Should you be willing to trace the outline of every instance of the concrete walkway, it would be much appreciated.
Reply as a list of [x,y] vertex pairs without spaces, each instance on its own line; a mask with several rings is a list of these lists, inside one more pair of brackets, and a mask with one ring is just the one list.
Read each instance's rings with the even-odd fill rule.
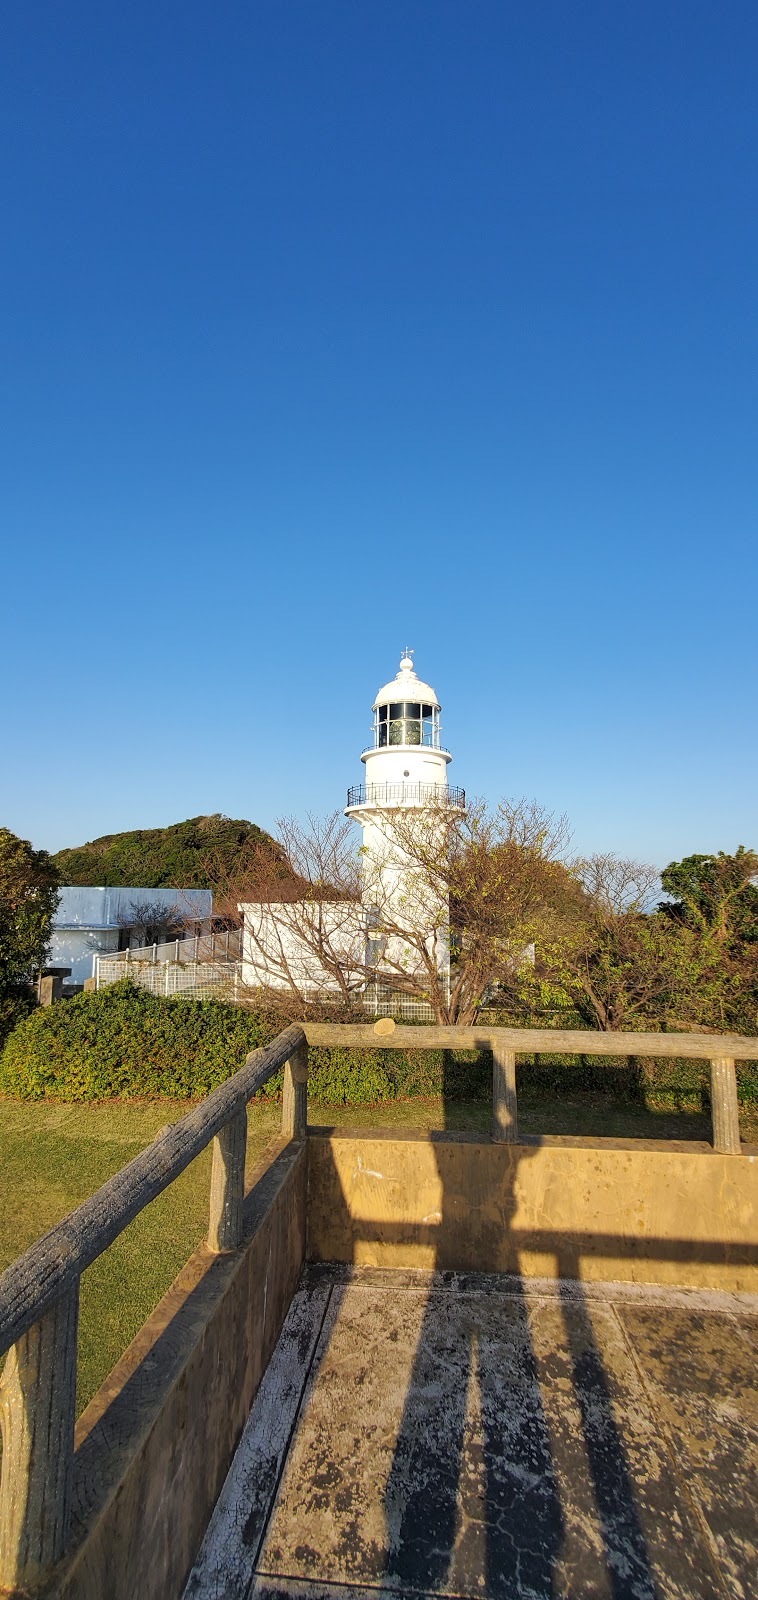
[[309,1268],[298,1290],[186,1591],[186,1600],[377,1600],[380,1595],[649,1600],[758,1595],[758,1297],[447,1274]]

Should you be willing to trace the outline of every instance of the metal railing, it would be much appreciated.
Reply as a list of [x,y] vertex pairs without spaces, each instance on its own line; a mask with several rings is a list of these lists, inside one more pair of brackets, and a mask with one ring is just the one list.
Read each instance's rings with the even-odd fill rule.
[[349,788],[347,794],[347,809],[365,805],[387,806],[424,803],[433,801],[442,806],[464,809],[466,803],[465,790],[459,787],[426,783],[392,783],[359,785]]
[[286,1028],[269,1046],[250,1053],[243,1068],[131,1161],[94,1194],[30,1248],[0,1276],[0,1356],[9,1351],[2,1381],[3,1454],[0,1481],[0,1586],[23,1589],[37,1585],[66,1550],[69,1537],[73,1478],[79,1290],[81,1275],[152,1200],[165,1190],[213,1140],[207,1245],[212,1252],[236,1251],[242,1243],[248,1101],[284,1065],[282,1132],[289,1139],[304,1139],[307,1131],[308,1046],[419,1049],[455,1048],[489,1050],[492,1057],[492,1140],[514,1145],[518,1140],[516,1055],[543,1052],[606,1056],[683,1056],[710,1060],[713,1149],[731,1157],[741,1155],[735,1060],[758,1060],[758,1038],[694,1034],[600,1033],[546,1029],[396,1025],[390,1017],[372,1024],[307,1023]]
[[177,962],[166,960],[154,963],[149,960],[136,960],[132,951],[132,959],[126,964],[119,958],[107,954],[95,957],[95,986],[98,991],[127,977],[138,987],[165,998],[178,994],[189,994],[199,998],[213,998],[236,999],[241,982],[241,962],[204,960]]
[[[135,985],[156,996],[167,998],[180,994],[198,999],[215,999],[246,1006],[255,1005],[261,998],[261,991],[253,982],[245,981],[242,962],[185,962],[138,960],[133,950],[128,965],[123,962],[122,955],[98,955],[95,959],[95,987],[99,991],[128,976]],[[354,992],[353,998],[356,1012],[375,1017],[384,1016],[428,1022],[434,1022],[434,1010],[429,1002],[390,986],[369,984],[366,988]],[[319,983],[298,983],[296,991],[297,1000],[322,1005],[345,1005],[341,990],[325,990]]]
[[239,929],[227,929],[222,932],[190,935],[143,946],[136,946],[120,951],[99,952],[95,957],[95,961],[106,960],[126,966],[133,962],[157,964],[170,962],[184,964],[203,962],[226,962],[239,960],[242,952],[243,930]]

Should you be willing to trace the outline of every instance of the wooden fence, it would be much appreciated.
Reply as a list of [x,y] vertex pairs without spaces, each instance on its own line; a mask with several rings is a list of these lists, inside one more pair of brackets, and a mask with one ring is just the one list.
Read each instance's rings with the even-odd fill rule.
[[740,1145],[735,1060],[758,1059],[758,1039],[729,1035],[634,1033],[627,1032],[601,1033],[547,1029],[423,1026],[402,1027],[388,1018],[371,1025],[304,1024],[309,1044],[376,1048],[377,1044],[401,1049],[481,1049],[493,1052],[493,1137],[516,1143],[518,1137],[516,1055],[539,1053],[591,1055],[606,1057],[671,1057],[708,1059],[711,1067],[711,1100],[714,1149],[723,1153],[740,1154]]
[[309,1024],[289,1026],[268,1046],[250,1053],[244,1067],[118,1172],[104,1186],[26,1251],[0,1278],[0,1356],[9,1351],[0,1386],[0,1422],[3,1444],[0,1486],[0,1586],[33,1586],[65,1552],[69,1531],[73,1471],[79,1288],[81,1274],[150,1202],[166,1189],[212,1140],[213,1150],[207,1243],[212,1252],[234,1251],[241,1243],[248,1101],[284,1065],[282,1128],[286,1137],[301,1139],[307,1134],[308,1045],[412,1049],[473,1048],[491,1051],[493,1067],[493,1140],[518,1141],[516,1056],[538,1052],[610,1056],[678,1056],[710,1060],[714,1149],[738,1157],[740,1148],[735,1060],[758,1059],[758,1039],[696,1034],[591,1033],[507,1028],[399,1026],[386,1017],[373,1025]]

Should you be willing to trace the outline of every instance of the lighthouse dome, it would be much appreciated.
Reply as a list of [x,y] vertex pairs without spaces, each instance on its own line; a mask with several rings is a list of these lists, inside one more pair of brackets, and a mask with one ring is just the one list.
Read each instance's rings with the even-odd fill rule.
[[439,701],[433,688],[419,679],[416,674],[410,654],[406,651],[401,659],[399,671],[393,679],[378,691],[372,709],[376,710],[380,707],[393,703],[408,701],[419,702],[439,710]]

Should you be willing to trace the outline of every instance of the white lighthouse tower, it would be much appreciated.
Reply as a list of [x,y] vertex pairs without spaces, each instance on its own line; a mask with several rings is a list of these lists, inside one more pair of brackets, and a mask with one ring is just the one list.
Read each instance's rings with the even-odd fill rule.
[[[440,806],[465,807],[465,791],[447,785],[447,767],[453,756],[441,745],[440,704],[434,689],[416,676],[411,651],[404,651],[396,677],[379,690],[374,702],[373,744],[360,756],[366,768],[365,783],[348,790],[346,815],[356,820],[363,830],[364,902],[369,913],[369,929],[387,923],[427,929],[439,941],[439,928],[447,926],[448,906],[430,905],[428,889],[424,891],[402,845],[403,830],[396,826],[398,813],[419,809],[437,813]],[[412,957],[402,954],[395,939],[387,950],[399,967]],[[447,938],[439,945],[446,962]]]

